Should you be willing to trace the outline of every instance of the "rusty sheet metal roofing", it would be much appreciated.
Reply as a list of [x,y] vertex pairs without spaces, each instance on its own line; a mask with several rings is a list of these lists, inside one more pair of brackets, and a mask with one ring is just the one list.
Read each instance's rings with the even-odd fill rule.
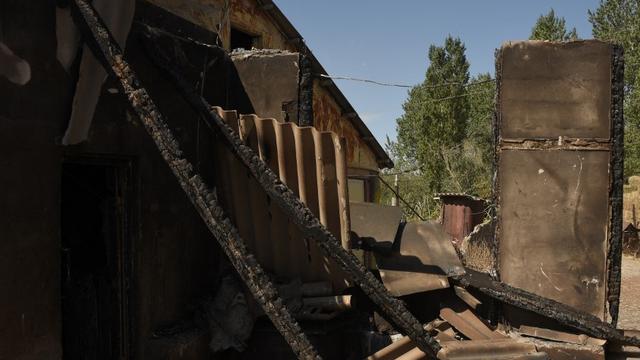
[[[356,129],[365,143],[370,146],[376,156],[378,164],[381,168],[391,168],[394,166],[393,162],[382,146],[376,139],[350,103],[334,82],[330,79],[323,79],[323,83],[342,108],[344,113],[354,115],[347,117]],[[311,59],[312,65],[312,71],[317,74],[328,74],[318,60],[304,42],[302,36],[296,29],[272,0],[256,0],[273,20],[279,28],[283,35],[292,43],[296,45],[298,51],[306,55]]]
[[617,47],[598,41],[582,41],[563,43],[525,41],[504,44],[499,52],[496,67],[498,85],[496,149],[498,174],[494,191],[498,208],[497,241],[499,275],[502,281],[510,285],[566,304],[606,320],[616,322],[619,292],[622,168],[622,137],[621,92],[622,76],[621,53]]
[[455,246],[459,248],[464,238],[472,232],[474,228],[484,220],[486,213],[487,202],[483,199],[465,194],[444,193],[436,195],[442,201],[441,212],[441,221],[445,231],[451,236]]
[[[247,145],[254,149],[260,157],[321,221],[342,243],[344,247],[348,248],[349,211],[344,140],[329,132],[320,132],[311,127],[299,127],[292,123],[282,123],[272,119],[265,119],[252,115],[239,115],[234,111],[223,111],[220,107],[215,109]],[[315,243],[302,237],[299,231],[276,205],[272,204],[257,182],[246,173],[239,162],[220,144],[216,150],[225,163],[217,170],[222,180],[219,196],[223,198],[242,237],[265,269],[285,278],[299,277],[303,282],[331,281],[337,292],[347,285],[340,269],[323,256]]]
[[380,275],[384,284],[393,295],[400,296],[437,289],[449,288],[448,276],[464,274],[464,269],[448,236],[442,229],[441,225],[434,221],[429,222],[413,223],[406,224],[399,240],[399,251],[386,255],[378,254],[376,258]]

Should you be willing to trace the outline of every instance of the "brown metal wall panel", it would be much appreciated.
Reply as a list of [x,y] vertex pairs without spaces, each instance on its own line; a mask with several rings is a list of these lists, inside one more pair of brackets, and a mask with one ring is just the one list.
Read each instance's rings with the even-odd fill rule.
[[609,153],[599,151],[524,151],[506,151],[501,154],[500,165],[501,203],[499,220],[501,224],[500,261],[501,279],[508,284],[526,285],[528,290],[598,316],[603,316],[606,290],[606,266],[608,223],[608,190],[609,184],[608,167]]
[[608,321],[616,322],[619,291],[620,236],[617,230],[620,216],[622,176],[622,70],[620,49],[600,41],[583,41],[564,43],[527,41],[505,44],[498,54],[497,67],[498,90],[496,136],[496,164],[498,172],[494,189],[498,213],[496,232],[498,270],[501,280],[508,284],[569,305]]
[[502,136],[506,138],[532,137],[553,138],[560,136],[580,138],[609,138],[610,130],[609,113],[610,109],[611,69],[611,46],[605,43],[590,41],[581,41],[569,43],[554,43],[539,41],[506,43],[502,48],[502,66],[500,111],[502,119],[501,128]]
[[[238,130],[241,138],[248,146],[252,147],[267,164],[293,192],[299,195],[301,199],[330,231],[346,246],[349,228],[346,164],[344,140],[329,132],[320,132],[310,127],[299,127],[292,123],[282,123],[272,119],[263,119],[253,115],[243,115],[238,118],[237,113],[216,109],[231,127]],[[315,243],[311,240],[304,239],[297,228],[276,205],[271,203],[265,193],[234,158],[221,146],[217,151],[224,157],[224,169],[218,169],[221,175],[219,195],[223,198],[239,231],[262,265],[274,274],[289,278],[299,278],[303,281],[330,281],[337,292],[348,285],[340,269],[323,256]]]

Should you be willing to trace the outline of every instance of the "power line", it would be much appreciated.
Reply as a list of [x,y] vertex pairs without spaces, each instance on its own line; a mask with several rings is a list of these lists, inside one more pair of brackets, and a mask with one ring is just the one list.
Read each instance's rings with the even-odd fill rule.
[[325,74],[317,74],[319,77],[324,78],[338,80],[345,80],[362,82],[369,83],[382,86],[398,87],[405,88],[413,88],[415,85],[398,84],[388,83],[367,79],[358,78],[342,76],[332,76]]
[[[343,80],[363,82],[377,85],[382,86],[396,87],[405,88],[413,88],[419,85],[413,85],[394,83],[381,82],[375,80],[352,77],[344,76],[333,76],[325,74],[317,74],[318,77],[337,80]],[[491,82],[495,82],[495,79],[487,79],[489,80],[484,80],[467,83],[461,82],[446,82],[438,84],[430,85],[423,85],[424,88],[432,89],[437,88],[454,85],[461,85],[465,87],[486,83]]]
[[484,92],[482,91],[471,91],[473,92],[468,92],[458,95],[451,96],[440,98],[432,99],[431,102],[436,102],[453,99],[472,95],[476,94],[480,94]]
[[420,220],[425,221],[426,221],[413,207],[398,194],[393,187],[389,184],[379,175],[378,174],[378,179],[386,186],[387,186],[392,193],[407,206],[407,208],[417,216]]

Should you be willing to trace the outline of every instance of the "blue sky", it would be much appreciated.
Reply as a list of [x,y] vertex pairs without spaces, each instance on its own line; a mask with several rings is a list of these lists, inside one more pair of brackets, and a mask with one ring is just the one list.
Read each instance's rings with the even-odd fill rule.
[[[597,8],[599,0],[552,1],[548,0],[523,1],[473,0],[448,0],[444,1],[408,0],[389,1],[375,0],[325,0],[321,1],[301,0],[275,0],[278,6],[303,36],[307,44],[330,74],[412,85],[422,82],[428,64],[427,51],[431,44],[441,44],[447,35],[458,36],[465,44],[472,75],[484,72],[494,73],[494,51],[505,40],[527,39],[538,16],[553,8],[557,15],[566,18],[567,28],[576,27],[580,38],[591,38],[591,26],[587,18],[587,10]],[[387,135],[395,139],[395,121],[402,113],[402,104],[407,96],[407,88],[384,87],[351,81],[335,80],[338,85],[382,145]]]

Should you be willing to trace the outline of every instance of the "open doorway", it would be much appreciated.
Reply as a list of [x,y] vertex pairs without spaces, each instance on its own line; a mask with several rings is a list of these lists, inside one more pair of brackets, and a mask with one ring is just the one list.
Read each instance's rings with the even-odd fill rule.
[[131,167],[128,161],[83,158],[64,161],[62,168],[61,194],[62,296],[63,359],[68,360],[85,359],[108,360],[129,359],[131,326],[128,306],[131,265],[130,259],[131,245],[130,233],[131,213]]

